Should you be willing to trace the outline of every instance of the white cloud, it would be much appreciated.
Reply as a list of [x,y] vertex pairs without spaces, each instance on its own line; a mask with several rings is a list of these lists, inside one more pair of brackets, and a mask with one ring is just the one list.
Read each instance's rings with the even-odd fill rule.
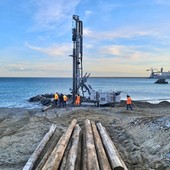
[[[87,63],[86,61],[84,67],[87,72],[91,73],[91,76],[127,76],[142,76],[146,74],[147,74],[146,70],[143,66],[133,62],[132,61],[124,60],[124,63],[120,62],[123,60],[119,60],[112,58],[99,58],[101,59],[97,59],[91,60],[90,64],[87,60]],[[94,64],[95,62],[95,66]]]
[[118,58],[120,60],[133,60],[131,61],[135,62],[141,59],[146,58],[149,56],[153,56],[153,54],[141,51],[143,50],[139,48],[141,47],[135,46],[119,46],[121,45],[117,46],[116,45],[114,46],[105,46],[101,47],[99,53],[104,55],[107,59],[108,57],[111,58]]
[[[112,10],[114,10],[123,6],[125,5],[120,1],[119,3],[113,2],[111,3],[107,1],[100,1],[100,3],[98,3],[98,8],[99,8],[101,13],[103,14],[104,12],[105,15],[110,13],[114,11]],[[105,17],[104,14],[103,16]]]
[[[72,47],[71,43],[69,44],[56,44],[46,47],[34,46],[27,43],[26,42],[26,46],[30,49],[35,50],[33,51],[37,51],[50,57],[54,57],[58,58],[59,57],[68,56],[71,51]],[[71,50],[68,50],[69,49]]]
[[[114,66],[115,65],[119,64],[126,65],[124,64],[139,65],[145,65],[149,63],[150,65],[155,64],[164,63],[162,62],[169,61],[170,63],[170,59],[167,57],[170,52],[166,51],[165,53],[162,53],[162,50],[158,49],[152,49],[151,47],[150,51],[146,51],[144,50],[146,46],[132,46],[114,45],[110,45],[108,46],[103,46],[99,47],[95,54],[87,53],[86,60],[86,62],[91,61],[92,63],[96,63],[96,65],[101,65],[97,63],[100,63],[103,59],[103,63],[101,64],[107,63],[107,61],[112,60]],[[162,58],[159,57],[162,56]],[[110,64],[109,61],[108,64]]]
[[83,35],[87,37],[92,37],[92,36],[94,33],[94,31],[93,31],[86,27],[86,28],[83,29]]
[[146,38],[146,36],[150,37],[159,38],[161,37],[161,33],[159,31],[155,30],[145,30],[145,29],[143,30],[138,28],[134,29],[136,28],[127,28],[127,27],[122,29],[110,31],[95,31],[88,29],[90,28],[85,28],[83,32],[83,33],[85,37],[94,39],[95,41],[97,40],[101,41],[99,40],[109,40],[121,38],[129,39],[137,37],[141,37],[145,36]]
[[78,4],[80,0],[71,0],[73,1],[61,0],[42,0],[36,1],[38,0],[35,1],[35,5],[36,9],[34,15],[35,24],[34,29],[52,29],[56,28],[56,26],[60,27],[65,24],[70,20],[70,15],[71,17],[75,10],[75,9]]
[[169,4],[170,6],[170,1],[168,0],[154,0],[157,4],[161,4],[168,5]]
[[85,13],[86,16],[88,16],[92,14],[92,11],[88,10],[86,10]]
[[[3,73],[4,73],[7,75],[15,75],[17,74],[19,76],[29,76],[33,77],[40,76],[71,76],[71,64],[68,62],[60,62],[54,63],[56,62],[49,62],[48,64],[48,61],[46,62],[43,61],[42,63],[41,60],[38,64],[36,63],[30,62],[32,63],[26,62],[18,62],[14,64],[8,64],[3,66],[2,71],[0,74],[0,76],[4,76]],[[64,64],[64,68],[63,70],[63,66]]]

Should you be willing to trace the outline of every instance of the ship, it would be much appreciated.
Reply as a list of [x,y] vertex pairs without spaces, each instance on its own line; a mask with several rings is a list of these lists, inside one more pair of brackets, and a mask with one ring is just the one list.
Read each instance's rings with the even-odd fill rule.
[[147,71],[151,71],[151,73],[149,77],[149,78],[154,79],[159,79],[163,78],[166,79],[170,79],[170,71],[165,71],[167,72],[163,71],[163,68],[162,68],[159,70],[155,68],[151,68],[146,70]]

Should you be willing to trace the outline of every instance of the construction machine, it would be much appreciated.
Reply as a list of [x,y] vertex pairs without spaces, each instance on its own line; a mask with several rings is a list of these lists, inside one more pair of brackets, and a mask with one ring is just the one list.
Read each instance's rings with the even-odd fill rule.
[[71,92],[72,94],[72,101],[73,105],[75,103],[76,95],[79,94],[83,97],[83,101],[96,103],[98,106],[110,103],[114,103],[119,102],[121,101],[120,94],[122,92],[106,91],[101,91],[103,90],[98,91],[94,90],[87,82],[88,77],[89,79],[90,74],[87,73],[83,76],[83,31],[83,22],[80,20],[78,15],[73,15],[72,19],[73,19],[72,37],[73,47],[73,51],[72,55],[70,55],[73,59],[73,79]]

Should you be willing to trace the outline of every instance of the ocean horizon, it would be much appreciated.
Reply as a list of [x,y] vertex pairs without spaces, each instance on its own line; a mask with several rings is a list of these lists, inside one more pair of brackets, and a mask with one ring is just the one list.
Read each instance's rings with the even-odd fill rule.
[[[71,94],[72,82],[72,77],[0,77],[0,97],[1,101],[0,103],[0,107],[5,107],[10,108],[14,107],[31,108],[42,107],[38,104],[28,102],[28,99],[34,96],[42,94],[50,94],[56,92],[66,94]],[[147,77],[89,77],[87,83],[95,90],[109,91],[111,90],[115,92],[121,91],[121,100],[125,100],[127,94],[131,96],[134,101],[146,101],[152,103],[158,103],[162,101],[170,101],[170,84],[153,84],[157,79],[150,79]]]

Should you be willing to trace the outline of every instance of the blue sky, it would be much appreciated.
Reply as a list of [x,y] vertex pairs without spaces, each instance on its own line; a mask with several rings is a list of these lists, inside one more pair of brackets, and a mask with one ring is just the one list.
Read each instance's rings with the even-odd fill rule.
[[84,28],[84,47],[83,62],[84,72],[91,73],[91,76],[109,76],[113,77],[144,76],[149,76],[150,73],[145,71],[149,68],[159,68],[163,67],[165,71],[170,70],[170,0],[142,0],[138,1],[134,0],[69,0],[16,0],[0,0],[0,68],[0,77],[70,77],[72,77],[72,58],[68,56],[72,53],[72,15],[78,15],[83,22]]

